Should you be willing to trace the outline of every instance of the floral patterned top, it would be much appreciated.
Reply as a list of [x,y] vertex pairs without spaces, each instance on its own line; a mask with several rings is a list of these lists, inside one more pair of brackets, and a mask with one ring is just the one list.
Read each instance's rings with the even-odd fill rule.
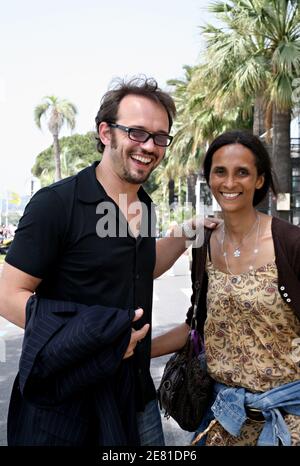
[[[253,392],[263,392],[285,383],[300,379],[300,323],[294,312],[287,303],[283,301],[278,291],[277,268],[275,262],[267,264],[253,271],[236,275],[227,274],[217,270],[208,258],[206,268],[208,274],[207,315],[204,332],[208,369],[215,380],[231,386],[241,386]],[[207,436],[206,445],[221,446],[252,446],[256,444],[263,425],[255,421],[247,419],[238,437],[231,436],[218,422],[211,428]],[[300,446],[300,417],[293,415],[285,415],[285,421],[291,433],[292,445]]]
[[207,264],[207,271],[209,278],[207,301],[207,319],[205,325],[205,340],[208,368],[214,379],[231,386],[242,386],[253,392],[258,391],[266,391],[282,384],[300,379],[300,322],[295,313],[288,304],[284,302],[278,291],[277,284],[277,268],[275,262],[270,263],[250,272],[234,275],[229,274],[219,271],[208,259]]

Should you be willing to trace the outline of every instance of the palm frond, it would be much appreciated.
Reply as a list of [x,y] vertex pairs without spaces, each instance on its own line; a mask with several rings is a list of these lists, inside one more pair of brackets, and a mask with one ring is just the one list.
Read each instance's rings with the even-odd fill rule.
[[47,102],[40,104],[34,108],[34,120],[38,128],[41,129],[41,119],[45,114],[49,108],[49,104]]

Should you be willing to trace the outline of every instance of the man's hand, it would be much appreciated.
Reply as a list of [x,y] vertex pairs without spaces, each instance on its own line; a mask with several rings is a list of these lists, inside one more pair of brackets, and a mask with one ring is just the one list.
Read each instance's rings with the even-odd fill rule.
[[[149,324],[145,324],[140,330],[136,330],[132,328],[132,331],[130,341],[126,351],[123,357],[123,359],[125,359],[131,357],[134,353],[135,348],[138,342],[143,339],[146,335],[150,327],[150,325]],[[135,311],[135,316],[133,320],[133,322],[138,320],[139,319],[140,319],[143,314],[143,310],[140,308]]]
[[208,218],[210,217],[197,216],[190,219],[182,224],[182,228],[185,235],[187,239],[193,238],[199,231],[203,226],[207,228],[212,229],[216,228],[219,224],[223,222],[223,220],[218,218],[212,217]]
[[216,228],[219,224],[223,222],[223,220],[219,218],[213,217],[205,217],[204,220],[204,226],[207,228],[212,229]]

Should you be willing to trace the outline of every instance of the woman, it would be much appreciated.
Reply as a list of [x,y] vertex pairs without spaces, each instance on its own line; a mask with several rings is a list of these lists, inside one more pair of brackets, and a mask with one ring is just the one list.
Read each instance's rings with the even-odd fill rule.
[[[198,431],[202,431],[210,424],[205,445],[300,445],[300,358],[297,346],[300,342],[300,231],[298,227],[259,212],[255,207],[263,200],[270,189],[275,193],[269,155],[259,139],[245,131],[231,131],[223,134],[214,140],[207,151],[204,163],[204,175],[213,195],[221,206],[224,222],[213,231],[206,232],[204,244],[201,248],[193,250],[193,288],[192,305],[195,298],[196,261],[200,267],[199,280],[201,288],[198,312],[198,329],[204,336],[209,373],[216,382],[212,404]],[[175,351],[182,347],[187,337],[192,316],[192,306],[188,311],[186,323],[153,340],[152,357]],[[217,422],[210,423],[213,418]]]

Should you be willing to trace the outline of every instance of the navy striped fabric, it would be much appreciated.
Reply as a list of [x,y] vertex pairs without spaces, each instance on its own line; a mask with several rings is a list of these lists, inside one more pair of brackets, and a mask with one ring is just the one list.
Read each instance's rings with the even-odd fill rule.
[[134,375],[132,358],[122,359],[129,342],[134,311],[98,306],[89,306],[61,301],[49,300],[35,296],[29,299],[26,310],[27,320],[18,376],[14,384],[9,411],[8,426],[8,445],[135,445],[139,444],[136,422]]

